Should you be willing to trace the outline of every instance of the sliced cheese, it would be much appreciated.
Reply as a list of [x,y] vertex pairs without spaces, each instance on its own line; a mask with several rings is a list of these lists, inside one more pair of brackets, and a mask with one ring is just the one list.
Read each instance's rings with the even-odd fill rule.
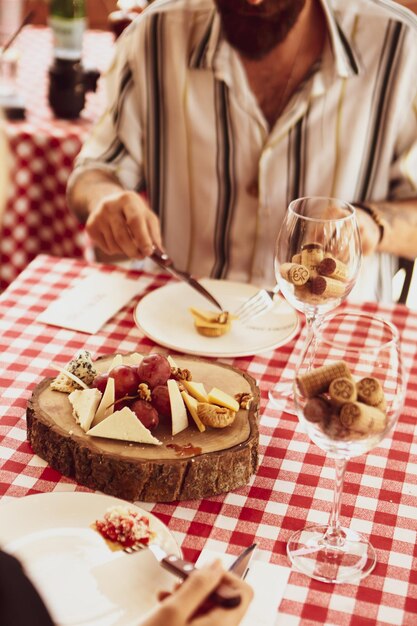
[[85,432],[89,430],[97,410],[99,404],[103,394],[96,388],[90,388],[92,389],[74,390],[68,397],[73,409],[73,414],[76,421]]
[[115,382],[113,378],[109,377],[107,381],[106,387],[92,423],[93,427],[106,418],[114,412],[115,392]]
[[178,386],[177,381],[173,379],[169,379],[167,383],[169,395],[172,420],[172,435],[175,435],[182,431],[188,427],[188,420],[186,408]]
[[88,435],[127,441],[157,445],[162,445],[162,442],[155,438],[152,434],[140,421],[129,407],[124,408],[115,412],[88,431]]
[[185,391],[181,391],[181,395],[188,410],[191,416],[196,424],[199,431],[204,432],[206,428],[204,424],[203,424],[198,416],[197,407],[199,403],[197,400]]
[[189,394],[195,398],[200,402],[208,402],[208,398],[206,390],[203,383],[199,382],[189,381],[183,380],[182,383],[186,389]]
[[178,366],[174,360],[169,354],[167,357],[167,359],[168,361],[171,366],[171,368],[178,368]]
[[221,406],[225,407],[235,412],[239,411],[239,404],[236,399],[214,386],[208,394],[208,402]]
[[113,359],[108,370],[110,373],[111,369],[112,369],[117,366],[123,365],[123,356],[119,354],[116,354]]

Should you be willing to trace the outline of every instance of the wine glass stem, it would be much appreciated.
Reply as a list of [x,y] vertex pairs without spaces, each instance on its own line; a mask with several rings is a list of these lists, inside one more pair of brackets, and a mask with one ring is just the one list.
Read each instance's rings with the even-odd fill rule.
[[339,520],[340,514],[341,502],[344,480],[345,473],[347,465],[347,459],[341,458],[335,458],[335,479],[333,499],[332,507],[329,519],[328,526],[325,536],[325,540],[328,545],[336,547],[342,545],[345,539],[345,534],[341,531],[340,518]]

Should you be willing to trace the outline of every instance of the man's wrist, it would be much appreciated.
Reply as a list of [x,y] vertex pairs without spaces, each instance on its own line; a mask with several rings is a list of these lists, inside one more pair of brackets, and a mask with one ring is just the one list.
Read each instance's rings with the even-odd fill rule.
[[378,246],[382,242],[385,232],[386,223],[381,213],[375,205],[371,203],[365,202],[353,202],[352,204],[354,207],[362,210],[369,215],[377,226],[379,230],[379,235]]

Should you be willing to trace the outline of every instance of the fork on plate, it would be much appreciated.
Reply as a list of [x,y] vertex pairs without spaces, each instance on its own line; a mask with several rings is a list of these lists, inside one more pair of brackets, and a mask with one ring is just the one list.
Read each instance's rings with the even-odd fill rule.
[[274,285],[276,286],[271,290],[262,289],[257,292],[247,300],[240,305],[233,313],[234,316],[238,317],[240,322],[245,323],[251,321],[255,318],[271,309],[274,303],[274,296],[278,293],[280,289],[278,285]]

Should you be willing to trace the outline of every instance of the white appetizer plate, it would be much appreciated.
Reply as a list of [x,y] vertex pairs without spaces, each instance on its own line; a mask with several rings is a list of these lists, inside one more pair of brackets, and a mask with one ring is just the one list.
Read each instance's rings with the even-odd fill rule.
[[116,498],[99,494],[71,492],[54,492],[23,497],[0,505],[0,544],[4,550],[19,558],[47,605],[56,626],[137,626],[139,620],[157,604],[157,593],[162,589],[171,590],[178,579],[163,570],[149,551],[143,550],[130,556],[122,551],[112,551],[98,532],[91,527],[95,520],[100,519],[108,508],[121,505],[135,509],[149,518],[151,528],[156,534],[155,540],[168,552],[181,556],[181,552],[174,538],[166,526],[153,515],[132,504]]
[[[213,305],[187,284],[179,282],[156,289],[142,298],[135,309],[134,321],[146,336],[164,347],[188,354],[200,356],[229,358],[249,356],[279,347],[290,341],[299,330],[299,320],[296,311],[280,297],[276,297],[276,301],[272,309],[245,325],[236,320],[233,321],[231,331],[220,337],[204,337],[196,331],[189,308],[193,307],[214,311]],[[216,297],[225,310],[233,313],[242,303],[258,291],[259,287],[249,284],[202,278],[201,283]]]

